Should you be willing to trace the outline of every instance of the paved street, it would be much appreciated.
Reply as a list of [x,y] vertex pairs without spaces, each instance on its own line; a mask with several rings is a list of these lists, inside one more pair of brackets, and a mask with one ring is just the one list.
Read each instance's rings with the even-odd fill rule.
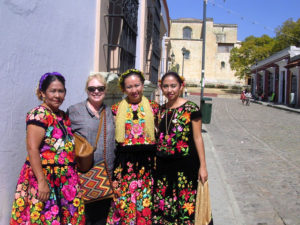
[[[213,98],[213,111],[211,124],[207,124],[202,128],[208,132],[203,133],[205,144],[209,175],[209,183],[211,191],[213,214],[215,225],[300,225],[300,115],[294,113],[257,104],[252,104],[248,107],[242,105],[239,99],[221,98]],[[192,101],[199,102],[199,96],[189,96]]]

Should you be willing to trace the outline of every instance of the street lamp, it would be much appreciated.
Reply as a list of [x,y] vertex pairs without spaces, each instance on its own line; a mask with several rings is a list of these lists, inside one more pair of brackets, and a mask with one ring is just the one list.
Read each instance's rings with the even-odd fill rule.
[[182,62],[182,75],[183,77],[184,67],[184,59],[186,51],[186,48],[184,47],[181,49],[183,57]]
[[204,83],[205,73],[205,55],[206,37],[206,12],[207,0],[203,0],[203,26],[202,30],[203,34],[202,51],[202,63],[201,80],[201,104],[203,101]]
[[172,52],[171,57],[171,66],[170,70],[173,70],[174,66],[175,59],[175,55],[174,52]]
[[173,65],[175,60],[175,55],[173,51],[171,55],[171,61]]

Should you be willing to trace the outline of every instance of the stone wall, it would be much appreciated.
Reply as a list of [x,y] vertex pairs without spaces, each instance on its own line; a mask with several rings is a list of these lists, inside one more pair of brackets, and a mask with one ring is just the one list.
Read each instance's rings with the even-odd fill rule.
[[[224,45],[239,46],[239,42],[237,40],[237,26],[233,24],[214,24],[213,19],[208,19],[206,25],[206,34],[205,81],[207,83],[232,85],[242,83],[234,75],[235,71],[231,70],[229,62],[230,52],[218,52],[218,44]],[[185,78],[187,83],[196,84],[200,84],[202,63],[202,47],[203,43],[202,34],[202,20],[196,19],[182,18],[184,19],[171,20],[171,29],[170,34],[171,48],[170,53],[174,53],[175,57],[175,64],[179,64],[179,74],[182,74],[183,55],[181,50],[184,46],[190,53],[190,59],[184,59],[184,68],[183,75]],[[192,29],[191,39],[183,39],[183,30],[186,26]]]

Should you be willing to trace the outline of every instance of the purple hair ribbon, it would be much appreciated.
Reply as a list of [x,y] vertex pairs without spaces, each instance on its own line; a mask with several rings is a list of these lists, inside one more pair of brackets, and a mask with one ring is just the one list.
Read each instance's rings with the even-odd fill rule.
[[42,85],[45,79],[49,76],[54,76],[52,75],[59,76],[60,76],[64,78],[63,75],[58,72],[51,72],[53,73],[48,72],[48,73],[43,74],[40,79],[39,84],[39,90],[43,89],[42,88]]

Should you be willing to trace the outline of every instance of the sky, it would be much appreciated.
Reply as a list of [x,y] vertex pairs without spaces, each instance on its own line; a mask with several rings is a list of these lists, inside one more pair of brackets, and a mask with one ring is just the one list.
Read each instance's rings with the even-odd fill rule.
[[[260,37],[265,34],[269,35],[271,37],[276,37],[275,29],[282,25],[289,17],[295,21],[300,18],[300,0],[224,0],[207,0],[207,8],[206,12],[207,18],[213,18],[214,23],[234,24],[238,24],[238,40],[242,41],[248,36],[253,35],[256,37]],[[170,19],[191,18],[203,19],[203,0],[167,0],[169,11]]]

